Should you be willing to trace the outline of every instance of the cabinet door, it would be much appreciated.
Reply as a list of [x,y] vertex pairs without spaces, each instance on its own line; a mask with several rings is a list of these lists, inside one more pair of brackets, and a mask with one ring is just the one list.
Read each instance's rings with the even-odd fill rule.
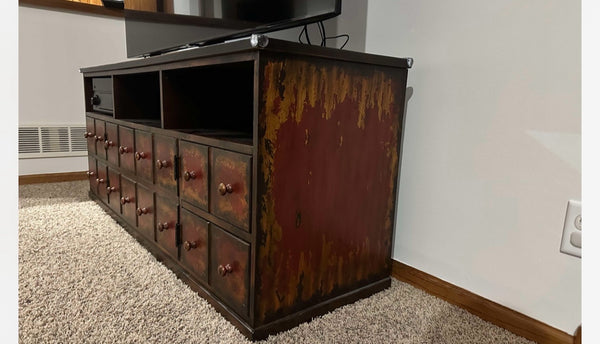
[[208,147],[198,144],[180,140],[179,143],[179,153],[181,161],[180,190],[180,194],[181,198],[204,210],[208,211]]
[[146,181],[152,183],[153,162],[152,145],[152,134],[148,132],[141,130],[135,129],[135,155],[136,175]]
[[133,129],[121,126],[119,126],[119,145],[118,149],[120,158],[120,165],[121,169],[127,172],[133,173],[135,172],[134,153],[134,138]]
[[206,283],[207,282],[208,260],[208,236],[209,222],[185,209],[181,208],[180,218],[181,228],[181,249],[180,260],[183,266],[189,270],[195,277]]
[[107,159],[108,161],[118,167],[119,158],[118,151],[118,129],[116,124],[107,122],[106,125],[106,139],[104,143],[104,148],[106,149]]
[[85,132],[84,137],[85,139],[86,137],[88,154],[96,154],[96,144],[95,146],[96,139],[95,128],[94,119],[89,117],[86,117],[86,134]]
[[160,247],[172,257],[176,260],[178,255],[178,249],[176,239],[176,226],[178,218],[178,205],[172,201],[157,195],[156,198],[156,240]]
[[96,137],[96,154],[101,158],[105,160],[106,160],[106,150],[104,147],[104,142],[106,137],[105,126],[105,121],[97,119],[94,120],[95,123]]
[[96,182],[97,183],[98,195],[104,203],[108,204],[107,187],[108,183],[107,166],[103,161],[97,161],[97,166],[98,166]]
[[97,175],[97,170],[96,159],[92,157],[88,157],[88,169],[87,173],[89,181],[90,186],[90,190],[95,194],[98,195],[98,185],[96,181]]
[[137,206],[136,211],[137,217],[138,229],[148,240],[154,241],[154,197],[153,192],[145,187],[138,183],[137,186]]
[[108,170],[108,185],[106,189],[109,205],[117,214],[121,214],[120,193],[121,189],[120,182],[120,174],[115,170],[109,167]]
[[249,216],[251,181],[251,157],[246,155],[236,153],[219,149],[211,149],[212,154],[211,173],[211,201],[210,203],[211,213],[249,232]]
[[154,158],[155,180],[155,184],[175,193],[177,192],[177,183],[175,176],[174,160],[176,152],[176,138],[155,134],[154,139]]
[[248,311],[249,265],[249,261],[250,245],[221,229],[213,224],[211,224],[210,229],[211,233],[210,264],[210,284],[213,290],[228,304],[241,315],[247,315]]
[[135,182],[121,175],[121,196],[120,201],[122,210],[122,214],[125,219],[129,224],[133,226],[137,226],[136,219],[137,221],[136,210],[136,187]]

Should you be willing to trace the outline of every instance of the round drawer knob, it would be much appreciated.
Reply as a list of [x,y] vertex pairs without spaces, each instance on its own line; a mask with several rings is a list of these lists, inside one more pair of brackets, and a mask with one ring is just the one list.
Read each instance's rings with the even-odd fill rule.
[[156,167],[159,169],[168,167],[168,161],[164,160],[156,160]]
[[110,194],[112,192],[113,192],[117,190],[116,187],[112,186],[113,187],[109,186],[105,189],[107,189],[107,193]]
[[113,141],[107,140],[105,140],[104,144],[104,148],[107,149],[111,148],[110,147],[115,145]]
[[144,214],[148,214],[149,212],[149,210],[148,209],[144,207],[145,208],[137,208],[136,211],[137,215],[140,216]]
[[232,193],[233,189],[232,185],[231,184],[227,184],[221,183],[218,186],[218,190],[221,195],[224,195],[228,193]]
[[195,171],[185,171],[184,174],[184,179],[185,181],[189,181],[190,179],[194,179],[196,178],[196,174]]
[[98,184],[104,183],[106,181],[102,178],[97,178],[96,181]]
[[185,250],[190,251],[192,249],[197,247],[198,245],[196,241],[191,241],[193,242],[187,241],[185,241],[183,245]]
[[146,157],[146,153],[142,152],[136,152],[135,155],[135,159],[138,160],[145,159]]
[[95,137],[94,133],[89,132],[85,132],[87,133],[84,133],[84,138],[94,137],[95,139]]
[[95,172],[93,171],[87,171],[86,174],[88,177],[91,177],[95,175]]
[[124,205],[125,204],[131,202],[131,198],[127,196],[124,196],[120,198],[120,203]]
[[99,135],[95,137],[96,139],[96,141],[104,141],[104,137],[103,136],[99,136]]
[[166,230],[170,227],[169,226],[167,222],[163,223],[159,223],[157,226],[157,230],[160,232],[164,231],[162,230]]
[[232,266],[229,264],[225,264],[227,265],[219,265],[218,268],[218,272],[221,276],[225,276],[227,273],[231,273],[233,270]]
[[120,146],[119,149],[119,153],[122,154],[128,153],[130,152],[130,148],[126,146]]

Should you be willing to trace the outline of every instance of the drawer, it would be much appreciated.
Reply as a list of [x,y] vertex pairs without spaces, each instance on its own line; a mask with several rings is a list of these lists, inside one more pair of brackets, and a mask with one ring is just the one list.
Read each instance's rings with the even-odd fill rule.
[[177,192],[177,181],[175,178],[175,174],[174,161],[176,153],[176,138],[155,134],[154,139],[154,166],[155,184],[175,193]]
[[181,241],[180,260],[182,265],[198,279],[207,283],[208,261],[208,236],[209,222],[202,218],[181,207],[180,213],[181,235]]
[[134,155],[135,161],[136,175],[145,180],[152,183],[153,162],[152,147],[152,134],[148,132],[135,129],[135,151]]
[[90,189],[94,194],[98,195],[98,185],[96,181],[97,175],[97,170],[96,159],[92,157],[88,157],[88,170],[86,173],[88,177],[90,185]]
[[105,125],[105,121],[96,119],[93,121],[95,122],[96,140],[96,153],[100,158],[105,159],[106,159],[106,150],[104,147],[104,143],[106,136]]
[[108,198],[107,194],[106,189],[108,185],[107,166],[106,164],[100,161],[97,161],[97,168],[98,166],[97,173],[96,182],[98,191],[98,195],[104,203],[108,204]]
[[217,295],[233,309],[241,315],[247,316],[248,312],[249,284],[249,274],[250,268],[249,263],[250,249],[250,245],[230,234],[213,224],[210,224],[210,267],[209,271],[210,285]]
[[211,158],[210,207],[210,212],[219,217],[249,232],[250,193],[251,187],[251,157],[246,155],[236,153],[219,149],[215,149],[211,148],[212,160]]
[[110,208],[112,208],[117,214],[121,214],[120,193],[121,188],[120,183],[120,174],[115,170],[109,167],[108,170],[108,184],[106,188],[107,196]]
[[118,167],[119,158],[118,149],[118,128],[116,124],[112,123],[106,122],[106,139],[104,142],[104,147],[106,151],[107,159],[108,161]]
[[118,129],[119,135],[119,145],[118,149],[119,155],[119,162],[121,169],[127,172],[135,173],[134,146],[134,136],[133,129],[121,126],[120,125]]
[[137,206],[136,211],[138,227],[138,231],[144,235],[148,240],[154,241],[154,201],[153,192],[145,187],[138,183],[137,186]]
[[178,205],[174,202],[161,197],[157,193],[156,200],[156,240],[159,246],[167,253],[177,261],[178,255],[178,249],[176,239],[176,226],[178,218]]
[[95,146],[96,139],[95,128],[94,119],[89,117],[86,117],[86,131],[84,134],[84,138],[86,138],[87,145],[87,149],[89,154],[96,154],[96,144]]
[[182,199],[204,210],[208,211],[208,147],[198,144],[180,140],[179,143],[179,152],[181,168],[180,183],[180,195]]
[[131,225],[135,227],[137,226],[136,219],[137,221],[136,206],[136,184],[134,181],[127,178],[121,175],[121,196],[120,201],[122,214],[124,219]]

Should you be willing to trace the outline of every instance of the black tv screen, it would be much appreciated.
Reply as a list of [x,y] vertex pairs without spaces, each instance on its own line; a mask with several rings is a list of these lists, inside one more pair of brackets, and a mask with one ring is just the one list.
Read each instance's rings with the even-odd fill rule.
[[[125,11],[127,57],[134,57],[155,55],[196,45],[205,45],[248,36],[254,33],[264,33],[307,24],[331,18],[341,13],[341,0],[157,0],[147,1],[131,0],[131,4],[125,0]],[[136,10],[130,9],[135,5]]]

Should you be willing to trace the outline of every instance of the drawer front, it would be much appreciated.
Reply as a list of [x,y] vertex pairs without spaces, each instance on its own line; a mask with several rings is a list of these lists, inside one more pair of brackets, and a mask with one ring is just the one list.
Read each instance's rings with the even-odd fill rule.
[[148,132],[135,129],[135,151],[134,155],[136,168],[136,175],[145,180],[152,183],[153,162],[152,145],[152,134]]
[[105,127],[105,121],[96,119],[93,121],[95,122],[96,138],[95,143],[96,141],[96,153],[100,158],[105,159],[106,159],[106,150],[104,147],[104,143],[106,134]]
[[108,170],[108,185],[106,189],[109,205],[117,214],[121,214],[120,193],[121,189],[120,180],[120,174],[115,170],[109,167]]
[[104,203],[108,203],[108,196],[106,190],[108,183],[107,165],[101,161],[97,161],[98,170],[97,171],[97,176],[96,180],[98,191],[98,195]]
[[157,193],[156,200],[156,240],[160,247],[172,257],[177,260],[176,226],[178,217],[178,206],[176,203],[159,196]]
[[211,148],[212,155],[210,192],[211,196],[210,209],[211,213],[249,232],[249,217],[250,201],[251,179],[251,157],[249,156],[218,149]]
[[133,226],[137,226],[136,219],[137,221],[136,208],[136,187],[135,182],[121,175],[121,195],[120,202],[123,216],[128,223]]
[[208,211],[208,147],[202,145],[179,140],[179,155],[181,159],[180,191],[180,195],[183,200],[187,201],[204,210]]
[[104,143],[104,148],[106,149],[107,159],[108,161],[118,167],[119,158],[118,153],[118,128],[116,124],[107,122],[106,125],[106,139]]
[[209,222],[185,209],[181,208],[180,218],[181,228],[181,241],[180,260],[183,266],[187,269],[198,279],[206,283],[207,282],[208,256],[208,236]]
[[123,170],[131,173],[135,173],[134,146],[134,138],[133,129],[121,126],[119,126],[119,143],[118,150],[120,158],[120,166]]
[[176,138],[156,134],[154,138],[154,156],[155,184],[175,193],[177,192],[177,182],[175,178],[174,158],[176,153]]
[[211,243],[210,252],[210,267],[209,272],[210,284],[212,288],[224,301],[241,315],[248,315],[249,281],[249,265],[250,245],[226,232],[214,224],[210,224],[210,230]]
[[138,183],[137,186],[137,204],[136,213],[137,217],[138,229],[145,237],[154,242],[154,201],[153,192],[145,187]]
[[87,173],[90,185],[90,189],[94,194],[98,195],[98,183],[96,182],[97,174],[97,170],[96,159],[92,157],[88,157],[88,169]]
[[86,137],[88,154],[96,154],[96,144],[95,146],[96,138],[94,120],[93,118],[87,117],[86,118],[86,132],[84,135],[85,139]]

